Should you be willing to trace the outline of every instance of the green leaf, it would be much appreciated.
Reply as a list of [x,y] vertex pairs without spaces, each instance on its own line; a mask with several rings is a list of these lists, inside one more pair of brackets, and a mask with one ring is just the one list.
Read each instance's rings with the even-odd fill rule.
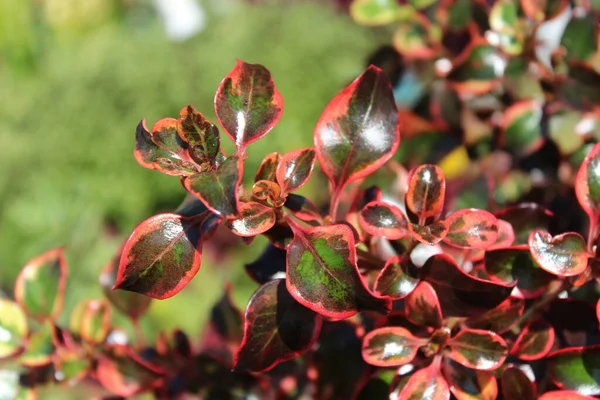
[[501,334],[508,330],[516,323],[523,312],[524,308],[524,300],[516,297],[510,297],[495,308],[479,315],[469,318],[464,321],[465,326],[474,329],[489,330]]
[[229,223],[230,228],[234,234],[244,237],[252,237],[265,232],[271,228],[276,223],[276,217],[273,208],[269,207],[257,202],[250,202],[246,203],[241,203],[239,210],[240,216]]
[[412,335],[407,329],[400,327],[386,327],[377,329],[368,333],[363,339],[362,354],[365,361],[370,364],[381,367],[395,367],[410,363],[415,356],[419,348],[427,344],[427,340],[418,338]]
[[490,27],[495,31],[500,33],[505,32],[514,32],[517,27],[518,16],[519,8],[516,0],[501,0],[495,2],[490,10],[489,19]]
[[402,211],[395,205],[380,201],[372,201],[365,205],[361,211],[359,217],[359,221],[362,228],[371,235],[379,237],[385,237],[391,240],[399,239],[409,235],[407,218]]
[[588,252],[585,241],[579,234],[571,232],[565,233],[552,237],[548,232],[541,230],[534,230],[529,237],[529,243],[531,254],[541,268],[548,272],[561,277],[579,275],[587,268],[588,260],[593,255]]
[[46,365],[52,361],[51,357],[55,350],[55,347],[53,341],[52,328],[50,323],[46,322],[37,330],[30,335],[25,351],[19,358],[20,363],[28,367],[36,367]]
[[432,286],[426,282],[420,282],[416,288],[407,296],[405,303],[405,310],[407,318],[412,322],[418,325],[437,328],[441,328],[443,320],[440,304],[436,293]]
[[575,190],[579,203],[583,209],[588,215],[592,224],[597,224],[600,216],[600,143],[597,143],[589,152],[582,163],[578,171],[575,182]]
[[485,249],[490,247],[495,244],[498,237],[498,221],[492,214],[484,210],[470,209],[464,209],[453,213],[444,221],[448,228],[448,232],[443,240],[447,243],[458,247],[470,249]]
[[564,348],[552,353],[546,358],[549,372],[555,384],[562,389],[575,391],[583,395],[589,395],[591,396],[600,394],[600,345],[593,345],[595,346]]
[[381,296],[389,297],[395,300],[401,299],[405,297],[413,291],[419,282],[418,272],[417,267],[414,266],[409,259],[403,260],[399,257],[393,257],[388,259],[384,267],[379,274],[375,282],[374,289],[375,293]]
[[414,17],[400,22],[393,36],[393,44],[396,50],[405,57],[417,59],[427,59],[435,57],[436,53],[439,49],[439,43],[437,36],[439,36],[439,29],[437,25],[433,25],[424,17],[416,13]]
[[189,148],[188,151],[191,158],[198,164],[208,163],[214,165],[215,161],[220,149],[220,141],[218,128],[209,121],[205,119],[203,115],[195,110],[193,106],[189,105],[181,110],[177,126],[177,131],[182,140],[188,143]]
[[408,187],[406,195],[406,205],[409,210],[419,218],[419,225],[425,225],[428,218],[436,219],[440,217],[444,206],[446,183],[443,171],[436,165],[427,164],[418,167],[410,171]]
[[535,100],[525,100],[513,104],[504,111],[503,118],[503,143],[505,148],[511,152],[519,156],[529,155],[536,150],[543,144],[543,140],[541,128],[542,108],[540,104]]
[[543,358],[551,349],[554,344],[555,334],[554,328],[547,322],[541,319],[536,319],[527,324],[527,325],[520,333],[513,345],[511,351],[511,355],[517,356],[520,359],[526,361],[533,361]]
[[481,40],[472,43],[465,51],[461,57],[456,59],[456,65],[449,74],[447,79],[455,84],[455,88],[461,91],[477,93],[485,92],[491,89],[493,82],[502,76],[503,71],[500,67],[504,65],[504,58],[497,48],[486,43],[487,41]]
[[78,332],[84,340],[94,345],[99,345],[105,340],[109,333],[111,320],[110,311],[108,304],[105,300],[85,300],[78,305],[81,307],[79,321]]
[[535,21],[539,22],[552,19],[559,15],[568,5],[568,0],[521,0],[520,3],[524,12],[527,16]]
[[566,60],[590,61],[596,51],[598,44],[598,38],[596,16],[589,12],[582,16],[573,15],[569,21],[565,29],[561,39],[561,45],[566,51]]
[[276,173],[276,179],[284,193],[292,192],[303,186],[311,175],[315,162],[315,151],[311,148],[305,148],[292,151],[284,155],[278,165]]
[[91,369],[91,362],[87,357],[78,350],[68,350],[64,348],[59,348],[55,354],[55,360],[54,365],[61,382],[72,385],[83,379]]
[[13,355],[18,352],[24,339],[27,335],[28,331],[26,316],[25,315],[17,303],[0,297],[0,331],[2,334],[0,337],[0,359],[12,356]]
[[395,21],[400,15],[401,10],[403,9],[396,0],[353,0],[350,6],[350,15],[359,24],[370,26],[378,26],[387,25]]
[[268,180],[266,181],[276,182],[276,173],[279,164],[281,160],[281,155],[277,152],[272,153],[264,157],[255,175],[255,182],[258,182],[262,180]]
[[455,361],[467,367],[480,370],[491,370],[500,367],[504,361],[508,353],[508,349],[504,340],[498,335],[490,331],[463,329],[447,343],[450,350],[448,356]]

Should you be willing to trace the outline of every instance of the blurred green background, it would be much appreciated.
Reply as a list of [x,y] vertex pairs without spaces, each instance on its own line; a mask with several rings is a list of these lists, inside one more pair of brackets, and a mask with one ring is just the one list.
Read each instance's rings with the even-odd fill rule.
[[[0,289],[10,296],[14,279],[26,261],[48,249],[65,245],[69,268],[66,310],[85,297],[102,296],[97,275],[136,224],[156,213],[175,209],[186,194],[177,179],[138,166],[132,155],[135,127],[141,118],[147,118],[149,127],[161,117],[175,117],[183,106],[191,104],[215,122],[212,104],[215,88],[239,58],[252,63],[261,63],[270,69],[285,101],[285,112],[279,125],[263,140],[250,146],[246,175],[252,175],[263,156],[273,151],[283,152],[312,144],[312,129],[328,100],[363,70],[367,58],[381,40],[373,31],[357,26],[330,1],[246,2],[229,0],[197,1],[204,9],[204,30],[187,40],[173,41],[166,35],[164,25],[152,1],[118,0],[0,0],[0,263]],[[266,242],[258,240],[250,247],[239,246],[218,257],[206,250],[202,268],[190,285],[176,297],[153,304],[142,328],[151,339],[159,329],[183,328],[197,339],[208,310],[220,294],[226,279],[235,283],[235,299],[242,307],[256,287],[243,273],[243,264],[258,255]],[[114,314],[115,324],[129,330],[128,322]]]

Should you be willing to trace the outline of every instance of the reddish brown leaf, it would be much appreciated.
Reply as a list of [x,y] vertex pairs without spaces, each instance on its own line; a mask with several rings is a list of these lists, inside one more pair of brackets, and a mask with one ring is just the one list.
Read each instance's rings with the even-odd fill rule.
[[541,359],[550,351],[554,343],[555,335],[554,328],[547,322],[541,319],[537,319],[530,322],[520,333],[511,350],[511,355],[517,356],[520,360],[531,361]]
[[264,157],[255,175],[255,182],[263,180],[271,181],[272,182],[276,182],[276,172],[281,159],[281,155],[277,152],[272,153]]
[[449,340],[448,345],[450,351],[447,355],[455,361],[467,367],[480,370],[491,370],[500,367],[504,361],[508,353],[508,349],[504,340],[498,335],[490,331],[465,329]]
[[409,224],[410,231],[413,233],[413,238],[417,239],[420,242],[432,246],[438,243],[443,240],[446,236],[448,231],[448,226],[445,221],[437,221],[427,225]]
[[281,278],[285,278],[286,268],[286,251],[277,247],[270,243],[269,243],[259,257],[254,261],[245,265],[245,269],[249,276],[255,281],[260,284],[264,284],[271,280]]
[[407,236],[409,234],[408,227],[408,223],[406,217],[402,211],[395,205],[380,201],[373,201],[364,206],[360,213],[359,217],[360,225],[365,231],[374,236],[383,237],[393,240]]
[[432,286],[426,282],[420,282],[416,288],[410,293],[406,299],[405,306],[406,315],[409,320],[418,325],[439,328],[442,326],[443,316],[442,316],[440,304],[436,293]]
[[276,218],[274,210],[272,208],[257,202],[249,202],[247,203],[241,203],[239,208],[240,216],[229,223],[230,227],[233,233],[239,236],[247,237],[251,237],[265,232],[271,228],[275,224]]
[[600,344],[586,347],[573,347],[560,349],[549,354],[546,359],[549,373],[556,385],[562,389],[575,391],[583,395],[590,395],[592,396],[600,394]]
[[276,178],[284,193],[292,192],[303,186],[311,175],[315,162],[315,150],[311,148],[306,148],[289,152],[282,157],[276,172]]
[[419,282],[418,272],[416,267],[411,263],[409,259],[403,260],[399,257],[393,257],[388,260],[375,281],[374,290],[377,295],[390,297],[395,300],[402,299],[412,292]]
[[513,207],[502,210],[496,214],[496,218],[505,220],[512,225],[515,239],[514,245],[523,244],[527,244],[529,235],[532,230],[539,229],[548,229],[553,215],[549,210],[538,204],[534,203],[521,203]]
[[395,367],[406,364],[412,361],[420,347],[427,344],[427,340],[415,337],[407,329],[400,327],[385,327],[370,332],[363,338],[362,354],[365,361],[370,364],[381,367]]
[[304,221],[316,221],[321,223],[323,219],[319,210],[317,206],[311,201],[305,197],[295,194],[291,193],[287,195],[285,201],[284,206],[293,212],[296,217]]
[[575,182],[575,190],[579,203],[583,209],[588,215],[592,224],[597,224],[600,216],[600,143],[597,143],[586,156],[578,171]]
[[419,218],[419,225],[425,225],[428,218],[436,219],[440,217],[444,206],[446,183],[443,172],[437,165],[422,165],[414,169],[410,172],[408,190],[406,194],[406,204],[410,211]]
[[524,309],[524,300],[516,297],[510,297],[495,308],[479,315],[465,319],[465,326],[475,329],[489,330],[501,334],[505,332],[514,325],[522,314]]
[[415,400],[419,399],[426,400],[450,400],[450,393],[447,382],[443,377],[440,371],[440,361],[437,357],[429,366],[419,370],[412,375],[404,387],[399,393],[398,400]]
[[593,400],[594,398],[589,396],[585,396],[575,391],[556,390],[558,391],[553,391],[547,392],[541,395],[538,400]]
[[501,219],[497,219],[498,227],[498,235],[495,243],[487,249],[490,250],[504,248],[511,246],[515,240],[515,234],[512,225],[508,222]]
[[498,386],[497,381],[494,375],[488,371],[470,369],[449,359],[445,359],[443,366],[443,373],[446,380],[452,393],[457,400],[496,400],[498,393]]
[[537,400],[537,389],[535,383],[533,383],[521,369],[516,366],[509,366],[502,371],[501,380],[501,388],[505,399],[524,400]]
[[588,259],[591,255],[587,250],[585,241],[579,234],[570,232],[553,237],[548,233],[542,230],[532,231],[529,237],[529,243],[531,254],[541,268],[548,272],[561,277],[578,275],[584,271],[587,266]]
[[496,243],[498,236],[498,224],[496,218],[490,213],[484,210],[470,209],[464,209],[453,213],[444,221],[448,227],[448,232],[444,239],[446,243],[459,247],[473,249],[485,249],[490,247]]
[[193,106],[189,105],[181,109],[177,127],[177,131],[181,139],[189,145],[188,152],[192,160],[198,164],[209,163],[213,165],[220,149],[220,140],[218,128],[209,121],[205,119],[203,115],[195,110]]

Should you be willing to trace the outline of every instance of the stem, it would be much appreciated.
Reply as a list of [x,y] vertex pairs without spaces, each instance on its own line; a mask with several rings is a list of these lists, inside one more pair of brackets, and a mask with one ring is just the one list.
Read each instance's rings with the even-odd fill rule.
[[335,224],[339,205],[339,203],[342,191],[341,190],[336,188],[332,195],[330,206],[330,213],[331,222]]
[[556,289],[551,290],[547,292],[536,302],[528,309],[523,313],[517,322],[512,329],[513,333],[518,334],[521,329],[520,327],[526,323],[535,316],[542,309],[551,302],[557,298],[557,297],[562,291],[567,290],[572,286],[567,280],[563,280],[561,284],[557,285]]
[[145,338],[143,332],[139,323],[139,318],[137,317],[130,317],[131,321],[134,332],[136,337],[137,347],[141,349],[145,347]]
[[593,243],[595,234],[597,230],[597,226],[596,222],[592,221],[590,217],[590,223],[588,231],[587,241],[587,245],[588,251],[593,252]]

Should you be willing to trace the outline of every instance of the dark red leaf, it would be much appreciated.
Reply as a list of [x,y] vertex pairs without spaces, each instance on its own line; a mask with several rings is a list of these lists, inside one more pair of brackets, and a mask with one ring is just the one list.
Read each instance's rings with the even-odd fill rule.
[[360,213],[359,217],[360,225],[365,231],[374,236],[381,237],[385,237],[391,240],[398,239],[409,235],[407,219],[403,212],[395,205],[380,201],[373,201],[364,206]]
[[548,232],[541,230],[534,230],[529,237],[529,243],[531,254],[541,268],[548,272],[561,277],[578,275],[584,271],[587,266],[588,260],[591,255],[587,250],[585,241],[579,234],[571,232],[562,234],[552,237]]
[[548,370],[555,384],[562,389],[575,391],[583,395],[596,395],[600,394],[600,345],[593,346],[564,348],[554,352],[547,356]]
[[236,307],[231,298],[231,286],[227,285],[221,298],[212,308],[210,314],[210,325],[215,333],[228,343],[233,344],[237,346],[241,343],[243,335],[242,327],[243,325],[243,319],[241,311]]
[[467,367],[482,370],[491,370],[500,367],[504,361],[508,353],[508,349],[506,344],[502,337],[491,331],[463,329],[456,336],[452,337],[448,343],[449,351],[448,356],[455,361]]
[[413,336],[409,330],[401,327],[386,327],[377,329],[368,333],[363,339],[362,354],[365,361],[370,364],[381,367],[395,367],[409,363],[413,360],[419,348],[427,344],[427,339],[423,339]]
[[221,163],[216,170],[208,171],[200,173],[187,177],[183,180],[183,184],[188,191],[198,197],[211,211],[224,217],[234,217],[239,213],[238,206],[238,188],[242,180],[243,174],[243,161],[237,156],[231,156]]
[[438,219],[442,213],[445,197],[446,182],[443,172],[438,166],[429,164],[419,166],[410,172],[408,188],[406,195],[406,207],[419,218],[419,225],[425,225],[428,218]]
[[468,368],[449,359],[444,359],[443,373],[452,393],[457,400],[496,400],[498,393],[498,385],[495,377],[490,371],[476,370]]
[[432,246],[438,243],[443,240],[446,236],[448,231],[448,226],[445,221],[437,221],[427,225],[409,224],[410,231],[413,233],[413,237],[422,243]]
[[547,392],[541,395],[538,400],[593,400],[594,398],[589,396],[585,396],[575,391],[567,391],[559,390],[557,391],[553,391]]
[[315,162],[315,150],[311,148],[305,148],[292,151],[284,155],[278,165],[276,173],[276,178],[284,193],[292,192],[303,186],[311,175]]
[[255,175],[255,182],[263,180],[271,181],[276,183],[276,172],[281,159],[281,155],[277,152],[272,153],[264,157]]
[[305,352],[312,346],[320,332],[322,321],[320,316],[297,302],[293,298],[287,291],[284,279],[271,281],[261,286],[253,295],[250,300],[245,313],[244,336],[236,357],[235,370],[265,371],[284,361],[294,358]]
[[195,221],[175,214],[159,214],[148,219],[137,226],[125,244],[121,259],[114,289],[121,289],[140,293],[154,298],[163,299],[171,297],[185,287],[198,271],[201,264],[201,246],[202,240],[200,228]]
[[502,371],[501,380],[501,389],[505,399],[516,400],[537,400],[537,389],[535,383],[533,383],[521,369],[516,366],[509,366]]
[[539,229],[548,229],[553,215],[549,210],[538,204],[534,203],[521,203],[513,207],[502,210],[496,214],[497,219],[502,219],[510,223],[513,229],[515,238],[514,245],[523,244],[527,244],[529,235],[532,230]]
[[304,221],[313,221],[322,222],[323,219],[317,206],[311,201],[305,197],[295,194],[291,193],[287,195],[285,201],[284,206],[293,212],[296,217]]
[[320,314],[334,320],[339,320],[347,318],[362,310],[372,310],[387,313],[390,307],[390,300],[376,297],[370,293],[360,275],[356,262],[355,240],[351,230],[347,225],[340,224],[308,228],[302,228],[295,225],[291,225],[294,234],[294,238],[287,251],[287,286],[290,293],[298,302]]
[[365,177],[379,168],[396,152],[400,142],[398,113],[390,82],[381,69],[371,65],[367,70],[337,96],[332,99],[323,112],[315,128],[314,135],[314,142],[318,160],[323,170],[333,184],[334,190],[340,192],[347,183]]
[[221,82],[214,98],[215,112],[222,127],[235,144],[240,154],[244,154],[246,146],[266,135],[278,122],[283,112],[283,98],[277,89],[267,68],[258,64],[249,64],[237,59],[237,64]]
[[205,119],[203,115],[195,110],[190,104],[180,111],[180,116],[177,127],[177,131],[181,139],[188,143],[188,152],[191,158],[198,164],[208,163],[214,165],[215,161],[220,149],[220,140],[218,128],[209,121]]
[[419,282],[418,272],[416,267],[411,263],[409,259],[403,260],[399,257],[391,257],[386,263],[384,267],[379,274],[375,282],[374,289],[375,293],[381,296],[386,296],[396,300],[403,298],[413,291]]
[[537,319],[530,322],[520,333],[511,350],[511,355],[517,356],[520,360],[531,361],[541,359],[550,351],[554,343],[555,335],[554,328],[547,322],[541,319]]
[[271,280],[276,279],[285,278],[286,270],[286,251],[277,247],[270,243],[269,243],[259,257],[254,261],[248,264],[245,264],[245,269],[249,276],[255,281],[260,284],[264,284]]
[[600,210],[600,143],[597,143],[586,156],[578,171],[575,182],[575,190],[579,203],[583,209],[588,215],[592,224],[597,224]]
[[405,309],[407,318],[414,323],[418,325],[439,328],[442,326],[443,317],[441,311],[441,307],[436,293],[432,286],[426,282],[420,282],[416,288],[407,296],[405,303]]
[[498,223],[495,217],[487,211],[474,209],[464,209],[453,213],[444,221],[448,227],[448,232],[444,238],[446,243],[459,247],[473,249],[485,249],[490,247],[496,243],[498,236]]
[[419,399],[426,400],[450,400],[450,391],[447,383],[440,371],[439,359],[435,359],[429,366],[419,370],[412,375],[404,387],[399,393],[398,400],[415,400]]
[[229,223],[232,232],[239,236],[250,237],[263,233],[270,229],[275,224],[276,218],[273,208],[269,207],[257,202],[240,203],[239,210],[240,216]]
[[524,309],[524,300],[516,297],[510,297],[493,309],[465,320],[465,326],[475,329],[491,330],[499,334],[504,333],[514,325],[522,314]]

